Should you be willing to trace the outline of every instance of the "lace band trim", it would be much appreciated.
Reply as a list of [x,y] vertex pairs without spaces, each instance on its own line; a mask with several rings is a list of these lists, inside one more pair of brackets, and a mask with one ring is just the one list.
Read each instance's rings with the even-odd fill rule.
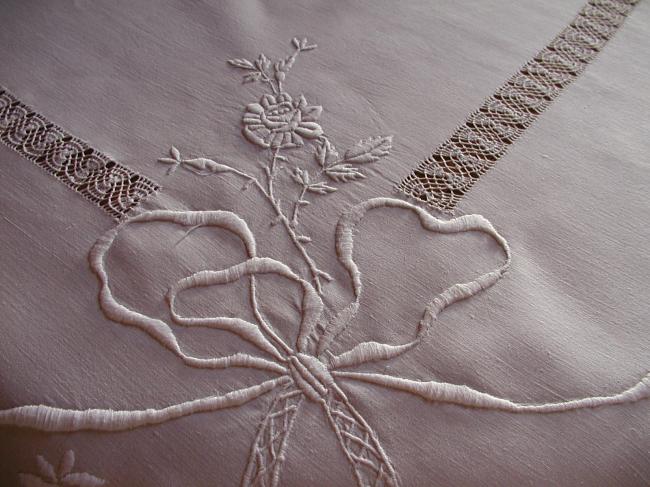
[[508,148],[563,90],[568,85],[579,75],[615,33],[638,0],[589,0],[572,22],[540,52],[484,102],[478,110],[472,113],[450,138],[443,143],[397,186],[398,190],[435,208],[442,210],[452,210],[478,179],[504,155]]
[[117,219],[124,216],[141,202],[144,198],[160,189],[158,184],[116,162],[45,118],[23,103],[5,89],[0,86],[0,141],[24,157],[34,163]]

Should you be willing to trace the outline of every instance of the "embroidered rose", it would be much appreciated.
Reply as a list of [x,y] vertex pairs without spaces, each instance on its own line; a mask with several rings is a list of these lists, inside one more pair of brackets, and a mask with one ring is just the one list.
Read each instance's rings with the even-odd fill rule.
[[303,94],[295,101],[288,93],[281,93],[277,95],[264,94],[259,103],[249,104],[243,117],[243,134],[250,142],[265,148],[290,148],[304,146],[303,138],[314,139],[323,134],[322,128],[316,121],[320,117],[322,106],[309,106]]

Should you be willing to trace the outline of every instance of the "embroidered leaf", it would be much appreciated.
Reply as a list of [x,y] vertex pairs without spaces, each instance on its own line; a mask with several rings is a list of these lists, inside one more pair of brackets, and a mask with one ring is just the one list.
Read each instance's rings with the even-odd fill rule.
[[61,460],[58,467],[58,476],[63,477],[71,472],[75,462],[75,455],[73,450],[68,450],[64,455]]
[[329,165],[332,160],[338,159],[339,155],[336,150],[335,146],[326,138],[320,140],[316,147],[315,158],[317,162],[321,167],[325,168]]
[[255,65],[259,71],[266,71],[270,66],[270,62],[266,56],[262,53],[261,53],[258,58],[258,59],[255,63]]
[[304,170],[298,167],[296,167],[291,177],[297,184],[304,185],[308,185],[310,180],[310,178],[309,174],[307,170]]
[[255,72],[244,76],[243,81],[244,83],[248,83],[253,82],[259,80],[262,76],[260,72]]
[[37,463],[39,474],[40,472],[41,477],[49,481],[56,482],[56,476],[54,468],[42,455],[37,455],[36,460],[37,458]]
[[302,243],[309,243],[313,240],[310,237],[303,235],[297,237],[297,240]]
[[308,106],[302,109],[302,120],[307,121],[315,121],[319,119],[322,112],[322,106]]
[[206,158],[196,158],[194,159],[187,159],[182,161],[183,166],[187,169],[198,174],[203,174],[227,172],[234,170],[231,167]]
[[296,49],[300,49],[301,47],[300,41],[299,41],[297,37],[294,37],[292,40],[292,42]]
[[180,152],[176,147],[172,146],[171,145],[170,153],[175,160],[179,162],[181,161],[181,157]]
[[307,38],[303,38],[300,42],[299,50],[303,51],[307,51],[315,49],[318,46],[315,44],[308,44],[308,42]]
[[346,151],[344,158],[345,162],[352,163],[363,163],[374,162],[387,155],[388,155],[392,146],[392,136],[375,136],[361,141],[351,148]]
[[228,60],[228,62],[231,66],[243,69],[254,70],[255,70],[255,66],[249,61],[245,59],[241,58],[236,58],[234,59]]
[[333,187],[329,186],[324,182],[317,182],[319,183],[312,184],[307,187],[307,190],[314,193],[321,194],[326,194],[331,193],[337,191],[337,189]]
[[337,182],[349,182],[357,180],[366,178],[365,174],[364,174],[356,167],[349,164],[338,164],[333,166],[329,167],[324,170],[325,174],[333,180]]
[[300,199],[302,200],[298,200],[297,203],[298,204],[302,206],[307,206],[311,204],[309,201]]
[[61,486],[72,487],[96,487],[105,485],[107,481],[94,476],[87,473],[73,473],[65,476],[61,481]]

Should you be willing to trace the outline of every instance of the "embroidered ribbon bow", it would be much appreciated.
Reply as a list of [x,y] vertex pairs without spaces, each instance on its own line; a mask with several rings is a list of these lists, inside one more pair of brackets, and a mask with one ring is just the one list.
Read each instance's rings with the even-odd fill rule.
[[[358,380],[413,394],[425,400],[517,413],[549,413],[635,401],[650,397],[650,376],[620,394],[603,397],[595,397],[550,404],[520,404],[460,385],[432,381],[424,382],[382,374],[352,372],[344,370],[367,362],[393,359],[416,347],[424,338],[441,311],[451,304],[479,293],[498,281],[510,265],[510,251],[507,243],[485,218],[477,215],[468,215],[446,221],[435,218],[422,209],[401,200],[378,198],[360,203],[342,214],[336,230],[336,248],[339,260],[351,277],[355,300],[326,323],[322,322],[323,302],[313,287],[282,262],[257,255],[255,239],[244,220],[229,211],[152,211],[135,216],[108,232],[97,241],[90,253],[91,266],[101,282],[100,305],[107,317],[114,321],[142,329],[179,357],[187,366],[206,368],[249,367],[276,373],[278,377],[224,394],[201,398],[157,409],[115,411],[108,409],[71,410],[42,405],[22,406],[0,412],[0,425],[12,425],[52,432],[70,432],[83,430],[119,431],[160,423],[196,413],[240,406],[271,391],[277,391],[255,437],[242,482],[243,486],[277,486],[291,430],[303,401],[312,401],[321,405],[360,486],[398,486],[399,480],[394,467],[369,424],[354,407],[338,383],[340,379]],[[453,285],[435,297],[426,307],[413,339],[406,343],[394,345],[366,341],[341,354],[334,355],[328,351],[335,338],[355,319],[363,289],[361,273],[353,257],[355,228],[368,211],[384,207],[403,209],[416,214],[425,231],[449,234],[472,231],[483,232],[495,240],[505,253],[505,261],[500,267],[469,282]],[[165,322],[130,309],[117,301],[110,287],[105,265],[107,254],[118,234],[131,224],[166,222],[188,227],[203,226],[220,227],[241,238],[247,255],[246,260],[223,270],[203,270],[178,281],[169,290],[168,297],[172,318],[177,325],[208,327],[231,331],[254,345],[270,358],[241,353],[221,357],[199,358],[183,352],[171,327]],[[248,279],[251,305],[257,323],[230,317],[184,317],[176,311],[175,303],[179,293],[193,288],[231,283]],[[257,299],[256,277],[263,274],[276,274],[297,283],[302,291],[302,315],[295,344],[286,344],[261,313]]]

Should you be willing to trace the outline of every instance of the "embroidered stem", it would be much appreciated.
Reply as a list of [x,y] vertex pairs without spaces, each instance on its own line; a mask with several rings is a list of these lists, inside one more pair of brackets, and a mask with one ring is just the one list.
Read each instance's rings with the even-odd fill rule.
[[326,272],[318,268],[314,260],[310,257],[295,231],[291,221],[286,216],[281,208],[280,201],[276,199],[273,193],[273,176],[275,168],[275,161],[279,151],[275,150],[269,166],[265,170],[268,179],[267,184],[268,189],[264,187],[257,178],[234,168],[228,171],[248,180],[253,184],[268,201],[276,213],[278,221],[282,223],[286,230],[290,239],[299,252],[309,269],[313,283],[318,293],[322,296],[323,290],[321,280],[332,281],[332,276]]
[[[309,269],[313,283],[318,293],[322,295],[323,291],[322,287],[321,278],[329,282],[333,279],[328,273],[318,268],[314,260],[310,257],[295,231],[294,226],[284,213],[279,200],[275,197],[273,183],[276,172],[276,162],[278,158],[280,149],[275,147],[272,152],[271,158],[269,164],[265,169],[265,173],[267,177],[267,189],[254,177],[235,169],[231,172],[251,180],[269,202],[275,211],[277,216],[278,221],[282,223],[286,230],[290,239],[301,255]],[[294,209],[294,214],[297,219],[297,213]],[[304,187],[303,196],[306,189]]]
[[298,217],[299,209],[307,191],[308,186],[303,184],[301,192],[294,204],[293,212],[291,222],[291,226],[295,228],[298,223]]
[[310,271],[313,283],[317,292],[321,295],[323,294],[321,279],[322,278],[329,282],[333,279],[331,275],[324,271],[318,268],[312,258],[308,254],[304,246],[299,240],[289,220],[283,215],[279,216],[288,233],[290,238],[302,256]]
[[[276,213],[276,223],[282,223],[286,230],[290,239],[307,265],[314,285],[318,293],[322,295],[323,291],[321,279],[332,281],[331,275],[319,268],[304,247],[304,243],[311,240],[307,237],[297,235],[294,228],[297,224],[298,210],[294,208],[291,220],[286,216],[282,208],[280,200],[275,196],[274,187],[274,180],[277,173],[277,160],[287,160],[279,154],[280,148],[272,149],[269,164],[263,169],[266,176],[265,186],[258,178],[227,164],[219,163],[207,158],[182,159],[177,151],[172,147],[172,153],[176,152],[175,159],[160,159],[164,162],[170,161],[197,175],[204,176],[223,173],[231,173],[247,180],[247,185],[254,184]],[[299,207],[310,185],[305,184],[300,196],[296,202]]]
[[273,184],[276,173],[276,168],[275,164],[279,154],[280,147],[273,149],[271,158],[268,166],[265,170],[267,176],[268,194],[271,199],[275,202],[279,202],[274,195]]
[[262,81],[266,82],[271,88],[274,94],[278,95],[281,91],[280,85],[278,82],[278,87],[276,87],[272,80],[269,77],[264,71],[260,71]]

